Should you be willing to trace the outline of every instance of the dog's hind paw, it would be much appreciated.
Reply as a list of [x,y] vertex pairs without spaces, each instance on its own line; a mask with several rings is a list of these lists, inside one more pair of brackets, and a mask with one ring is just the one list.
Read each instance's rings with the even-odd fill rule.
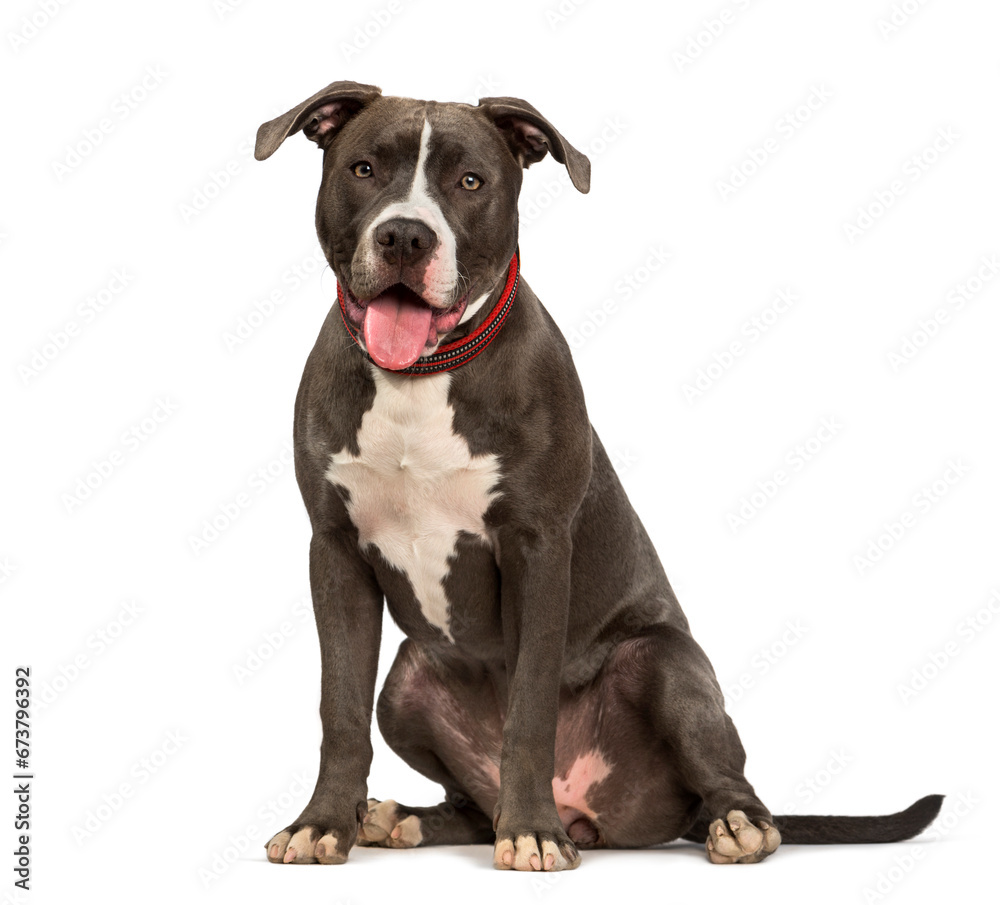
[[411,848],[420,845],[423,836],[419,817],[412,814],[406,814],[394,800],[379,801],[375,799],[368,799],[368,812],[360,827],[357,844],[393,848]]
[[710,824],[706,848],[710,862],[717,864],[748,863],[759,862],[778,848],[781,838],[777,829],[765,820],[751,821],[743,811],[733,810],[728,813],[725,819],[717,819]]

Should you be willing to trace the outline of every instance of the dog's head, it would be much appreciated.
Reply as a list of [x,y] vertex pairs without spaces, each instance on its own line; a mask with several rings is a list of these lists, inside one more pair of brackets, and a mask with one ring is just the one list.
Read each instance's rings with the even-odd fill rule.
[[272,155],[288,135],[301,131],[325,151],[316,218],[320,244],[344,291],[348,320],[374,361],[386,369],[397,370],[410,366],[419,356],[432,353],[450,332],[473,322],[503,282],[518,239],[517,201],[524,169],[549,153],[566,166],[574,185],[583,193],[589,190],[590,164],[531,104],[515,98],[484,98],[475,106],[382,96],[378,87],[337,81],[258,130],[255,155],[260,161]]

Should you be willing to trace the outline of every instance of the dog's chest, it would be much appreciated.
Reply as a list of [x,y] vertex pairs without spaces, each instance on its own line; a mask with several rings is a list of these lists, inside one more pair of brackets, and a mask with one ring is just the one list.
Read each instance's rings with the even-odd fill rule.
[[460,533],[478,536],[488,544],[483,517],[496,494],[499,473],[496,455],[472,455],[464,438],[453,430],[454,409],[448,404],[449,373],[405,377],[373,368],[376,391],[373,407],[364,414],[357,438],[358,456],[345,449],[331,455],[326,478],[348,490],[347,508],[363,548],[373,544],[392,567],[406,574],[425,619],[451,639],[448,601],[444,585]]

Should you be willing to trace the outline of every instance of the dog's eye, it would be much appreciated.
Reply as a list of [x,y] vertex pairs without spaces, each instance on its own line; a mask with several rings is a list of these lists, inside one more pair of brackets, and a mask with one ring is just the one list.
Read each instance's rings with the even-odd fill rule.
[[483,184],[483,180],[475,174],[470,172],[463,175],[460,181],[461,187],[470,191],[474,191],[480,188]]
[[362,161],[355,164],[352,169],[355,176],[362,178],[367,178],[373,175],[373,171],[371,166],[367,161]]

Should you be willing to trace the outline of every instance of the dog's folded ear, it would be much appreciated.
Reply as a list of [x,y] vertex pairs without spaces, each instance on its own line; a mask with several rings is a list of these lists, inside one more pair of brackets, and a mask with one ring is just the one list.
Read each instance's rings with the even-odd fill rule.
[[585,194],[590,188],[590,160],[575,148],[530,104],[522,99],[507,97],[480,98],[479,106],[503,134],[514,155],[524,168],[543,159],[547,152],[566,167],[574,186]]
[[279,117],[263,124],[258,128],[254,155],[257,160],[264,160],[273,154],[287,137],[302,130],[309,139],[322,145],[353,115],[381,94],[380,88],[351,81],[338,81],[331,84]]

